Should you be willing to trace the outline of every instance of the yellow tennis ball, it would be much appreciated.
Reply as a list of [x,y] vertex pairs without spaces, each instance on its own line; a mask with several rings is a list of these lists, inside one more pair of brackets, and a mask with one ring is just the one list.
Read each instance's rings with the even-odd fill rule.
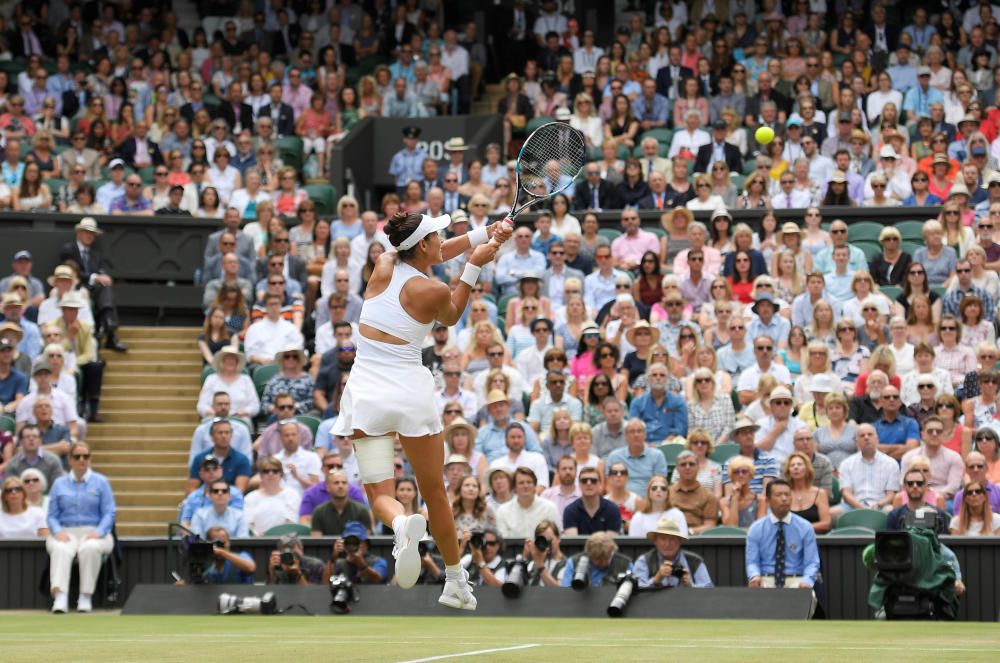
[[755,133],[755,138],[758,143],[762,145],[768,144],[775,138],[774,130],[766,126],[760,126]]

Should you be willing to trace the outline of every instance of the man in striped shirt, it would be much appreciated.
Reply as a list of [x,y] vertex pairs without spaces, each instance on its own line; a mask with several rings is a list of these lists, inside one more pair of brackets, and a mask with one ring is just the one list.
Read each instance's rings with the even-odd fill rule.
[[[764,494],[767,484],[778,477],[778,464],[776,458],[770,453],[757,448],[754,443],[756,430],[760,428],[746,417],[739,417],[736,421],[731,436],[733,441],[740,445],[740,454],[752,460],[755,468],[754,475],[750,482],[750,489],[759,496]],[[729,494],[729,474],[727,461],[722,470],[725,494]]]

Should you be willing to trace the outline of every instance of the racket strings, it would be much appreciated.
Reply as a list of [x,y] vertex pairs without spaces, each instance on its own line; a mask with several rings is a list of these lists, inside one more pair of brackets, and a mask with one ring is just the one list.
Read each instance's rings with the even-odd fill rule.
[[586,146],[581,133],[567,124],[555,121],[538,129],[531,135],[523,147],[519,161],[519,169],[521,184],[526,193],[536,196],[547,196],[565,189],[576,177],[586,161]]

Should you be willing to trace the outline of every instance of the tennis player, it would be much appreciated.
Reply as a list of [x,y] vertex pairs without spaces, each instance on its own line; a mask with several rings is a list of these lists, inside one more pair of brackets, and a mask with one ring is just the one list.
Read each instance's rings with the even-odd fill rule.
[[[494,258],[500,245],[510,237],[513,226],[506,221],[479,228],[443,242],[439,233],[450,225],[449,215],[433,218],[422,214],[398,212],[383,228],[395,250],[380,256],[368,284],[360,317],[357,357],[341,398],[340,414],[331,432],[353,438],[361,477],[375,516],[394,530],[395,577],[400,588],[410,588],[417,582],[421,566],[418,545],[428,526],[422,514],[404,515],[404,507],[395,499],[394,464],[394,439],[398,434],[427,505],[432,533],[446,565],[446,583],[439,602],[450,607],[474,611],[476,604],[466,571],[462,568],[454,519],[443,481],[444,449],[441,419],[435,405],[433,376],[421,363],[421,345],[435,320],[450,326],[460,319],[483,265]],[[425,277],[429,267],[451,259],[472,247],[473,251],[453,292],[447,284]]]

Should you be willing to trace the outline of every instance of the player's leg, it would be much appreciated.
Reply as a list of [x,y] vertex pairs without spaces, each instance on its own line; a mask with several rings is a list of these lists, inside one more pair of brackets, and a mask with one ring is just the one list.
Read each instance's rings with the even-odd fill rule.
[[398,585],[403,588],[412,587],[418,579],[421,567],[418,544],[426,531],[426,522],[421,514],[406,516],[404,508],[395,498],[394,462],[395,454],[394,435],[366,436],[362,431],[356,431],[353,440],[361,476],[373,513],[379,520],[393,529],[394,539],[395,577]]

